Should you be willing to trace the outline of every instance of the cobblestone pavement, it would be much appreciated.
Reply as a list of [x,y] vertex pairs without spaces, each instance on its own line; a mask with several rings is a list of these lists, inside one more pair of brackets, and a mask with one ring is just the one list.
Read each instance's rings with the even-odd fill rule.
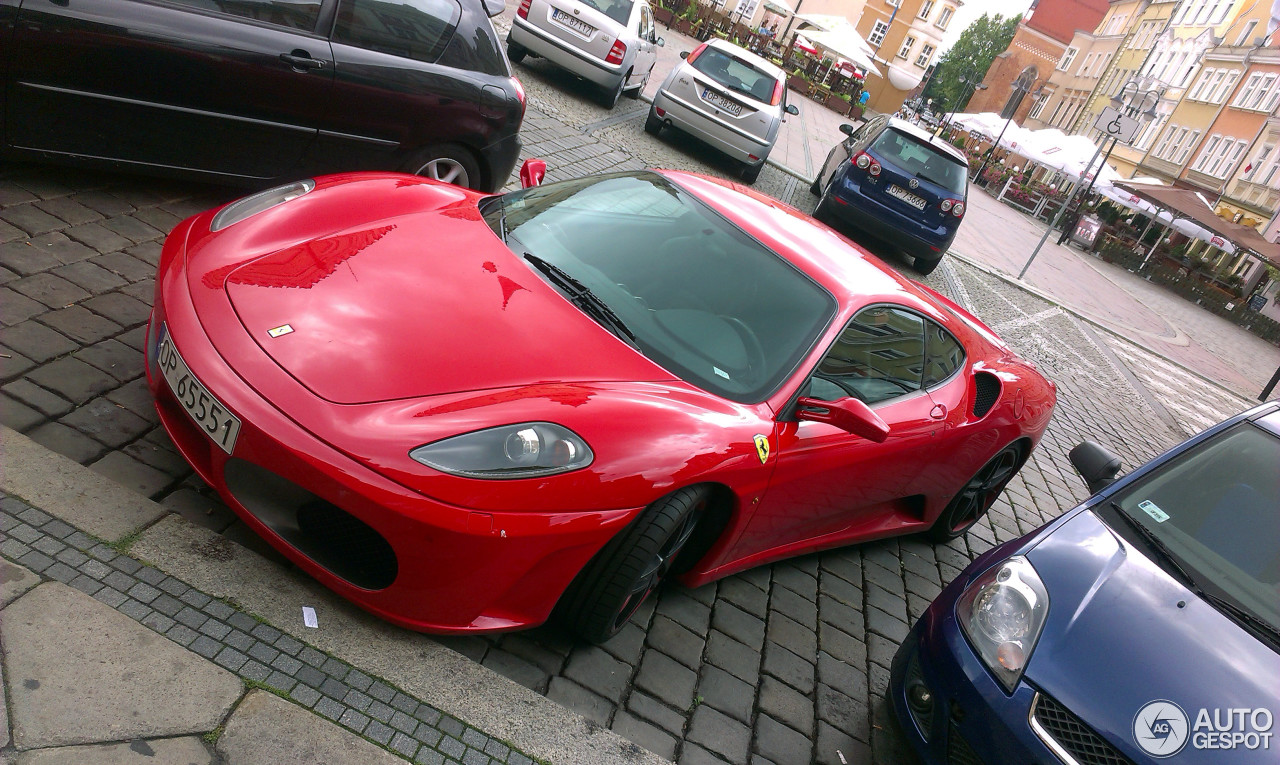
[[[1131,467],[1182,439],[1186,433],[1247,407],[1250,402],[1214,388],[1176,366],[1155,364],[1138,345],[1091,328],[1065,311],[960,259],[950,258],[926,282],[971,308],[1059,384],[1059,407],[1041,446],[986,519],[961,540],[937,548],[910,537],[807,556],[751,571],[695,590],[668,589],[648,603],[619,636],[600,648],[575,644],[552,627],[494,637],[442,638],[440,642],[662,755],[683,763],[899,762],[906,758],[883,701],[890,659],[913,618],[976,554],[1034,528],[1074,504],[1087,493],[1067,462],[1067,450],[1086,436],[1106,443]],[[142,378],[142,341],[161,238],[180,219],[240,193],[218,188],[29,165],[0,166],[0,420],[45,446],[160,501],[174,512],[278,559],[195,479],[160,429]],[[531,106],[525,122],[526,155],[548,159],[551,179],[658,163],[726,176],[733,168],[701,162],[698,144],[665,134],[658,140],[640,131],[643,109],[606,113],[573,94],[547,91],[527,77]],[[814,205],[806,183],[768,166],[755,187],[808,211]],[[903,269],[905,262],[887,253],[888,262]]]
[[468,765],[534,765],[532,758],[385,682],[372,677],[284,633],[227,602],[218,600],[17,499],[0,493],[0,554],[45,579],[69,585],[239,676],[250,687],[262,687],[303,706],[406,759],[425,765],[462,762]]

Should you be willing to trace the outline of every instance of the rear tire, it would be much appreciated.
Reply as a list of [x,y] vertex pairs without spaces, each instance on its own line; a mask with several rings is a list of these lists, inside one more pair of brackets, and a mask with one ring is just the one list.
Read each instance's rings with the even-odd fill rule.
[[507,46],[507,50],[508,58],[513,65],[521,63],[528,53],[526,48],[508,37]]
[[641,83],[634,89],[626,91],[626,94],[629,98],[639,100],[652,74],[652,66],[649,71],[645,76]]
[[939,516],[932,528],[926,534],[930,540],[937,543],[943,543],[962,536],[985,515],[1021,466],[1022,460],[1022,448],[1015,442],[1003,448],[978,471],[955,496]]
[[481,174],[477,163],[470,152],[463,147],[455,144],[440,144],[423,150],[413,156],[402,168],[408,173],[438,180],[464,187],[483,191]]
[[612,110],[616,105],[622,93],[627,80],[632,72],[628,71],[620,79],[617,84],[612,90],[602,91],[602,95],[600,103],[607,109]]
[[758,178],[765,164],[765,160],[761,160],[758,164],[748,164],[744,165],[740,173],[741,180],[749,185],[754,184]]
[[663,127],[663,122],[656,114],[652,108],[651,108],[645,122],[644,127],[645,132],[655,136],[659,135]]
[[657,501],[645,509],[635,521],[606,544],[579,573],[562,597],[557,607],[557,616],[565,626],[589,642],[601,643],[616,635],[650,594],[659,586],[693,533],[707,506],[712,490],[704,485],[684,488]]
[[814,179],[809,188],[810,193],[815,196],[821,196],[823,191],[820,182],[820,175]]
[[913,260],[913,269],[921,275],[929,275],[935,270],[941,261],[941,257],[934,259],[929,259],[917,256]]

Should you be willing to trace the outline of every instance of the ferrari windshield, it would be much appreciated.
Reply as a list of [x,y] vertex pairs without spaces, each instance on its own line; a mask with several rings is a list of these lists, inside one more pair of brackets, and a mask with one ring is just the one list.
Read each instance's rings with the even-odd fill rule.
[[1176,570],[1190,580],[1190,585],[1228,615],[1273,634],[1273,643],[1280,645],[1280,498],[1280,438],[1254,424],[1244,423],[1169,462],[1117,496],[1113,508],[1141,527],[1154,557],[1173,561]]
[[592,317],[661,366],[693,384],[737,402],[759,402],[775,391],[812,347],[835,313],[836,303],[831,293],[698,199],[657,173],[641,172],[588,177],[524,190],[494,198],[483,213],[496,234],[504,235],[509,248]]

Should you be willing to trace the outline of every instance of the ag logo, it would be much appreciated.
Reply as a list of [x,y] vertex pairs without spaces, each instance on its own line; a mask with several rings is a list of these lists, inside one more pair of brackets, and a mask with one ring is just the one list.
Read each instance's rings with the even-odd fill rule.
[[1148,703],[1139,710],[1133,721],[1133,736],[1140,748],[1154,757],[1161,758],[1177,754],[1187,743],[1189,731],[1189,722],[1186,714],[1176,703],[1163,700],[1157,700]]
[[770,449],[768,438],[765,435],[754,435],[754,441],[757,453],[762,464],[766,463],[769,455]]

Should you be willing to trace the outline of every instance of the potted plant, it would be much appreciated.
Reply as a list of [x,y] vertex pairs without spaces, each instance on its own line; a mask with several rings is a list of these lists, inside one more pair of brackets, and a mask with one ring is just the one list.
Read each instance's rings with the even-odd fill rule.
[[675,17],[674,11],[661,4],[653,8],[653,13],[655,21],[663,24],[670,30],[672,22]]
[[802,95],[808,95],[810,87],[810,82],[800,69],[796,68],[788,78],[787,83],[788,87],[793,90]]

